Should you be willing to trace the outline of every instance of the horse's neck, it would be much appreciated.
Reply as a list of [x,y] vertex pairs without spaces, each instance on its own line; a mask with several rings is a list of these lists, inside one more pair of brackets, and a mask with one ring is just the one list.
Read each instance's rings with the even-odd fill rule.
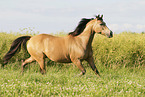
[[93,25],[91,26],[87,26],[84,30],[78,37],[81,38],[82,42],[82,44],[85,48],[85,45],[87,47],[91,47],[94,36],[95,32],[94,33],[92,29]]

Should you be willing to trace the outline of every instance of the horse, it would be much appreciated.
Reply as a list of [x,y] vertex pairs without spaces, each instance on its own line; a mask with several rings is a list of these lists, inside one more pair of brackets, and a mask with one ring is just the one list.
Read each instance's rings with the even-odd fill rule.
[[43,74],[47,73],[46,72],[46,68],[44,60],[46,55],[50,60],[57,62],[64,63],[74,63],[81,71],[82,72],[78,75],[83,75],[87,72],[86,71],[82,64],[82,61],[87,61],[90,66],[95,73],[96,75],[100,76],[99,72],[96,67],[94,61],[93,56],[92,43],[95,33],[101,34],[106,36],[109,38],[113,37],[113,32],[107,27],[105,22],[103,20],[103,15],[98,15],[94,17],[96,18],[86,19],[88,18],[82,18],[78,25],[73,32],[70,32],[67,36],[61,37],[51,35],[47,34],[41,34],[33,36],[22,36],[14,40],[10,48],[10,49],[4,57],[4,64],[8,63],[8,62],[15,54],[15,53],[20,51],[21,45],[27,50],[30,55],[30,57],[24,61],[22,61],[21,70],[24,71],[24,67],[29,63],[36,61],[39,63],[40,67],[40,72]]

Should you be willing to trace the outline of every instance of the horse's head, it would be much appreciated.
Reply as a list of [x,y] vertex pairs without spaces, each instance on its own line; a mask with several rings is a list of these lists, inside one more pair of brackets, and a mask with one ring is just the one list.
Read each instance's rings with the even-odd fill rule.
[[94,19],[95,21],[93,28],[94,31],[99,34],[105,35],[109,38],[113,37],[113,32],[107,27],[105,22],[103,20],[103,16],[102,14],[101,18],[100,15],[96,16],[96,19]]

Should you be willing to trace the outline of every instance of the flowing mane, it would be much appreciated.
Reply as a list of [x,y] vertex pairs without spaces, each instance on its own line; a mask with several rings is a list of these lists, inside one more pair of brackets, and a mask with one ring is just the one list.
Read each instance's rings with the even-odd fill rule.
[[81,34],[85,28],[87,23],[95,18],[88,19],[84,18],[82,18],[78,25],[73,32],[71,32],[67,35],[77,36]]

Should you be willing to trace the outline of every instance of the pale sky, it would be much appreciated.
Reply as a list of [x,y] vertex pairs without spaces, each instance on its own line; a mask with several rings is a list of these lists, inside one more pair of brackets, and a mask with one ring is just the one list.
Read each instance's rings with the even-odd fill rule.
[[117,33],[124,31],[140,32],[145,31],[145,0],[0,0],[0,32],[11,32],[9,31],[16,32],[20,32],[20,29],[31,27],[34,31],[38,31],[41,33],[55,33],[64,31],[66,33],[74,30],[80,20],[85,17],[87,18],[91,18],[98,14],[103,14],[104,16],[104,20],[109,28],[114,32]]

